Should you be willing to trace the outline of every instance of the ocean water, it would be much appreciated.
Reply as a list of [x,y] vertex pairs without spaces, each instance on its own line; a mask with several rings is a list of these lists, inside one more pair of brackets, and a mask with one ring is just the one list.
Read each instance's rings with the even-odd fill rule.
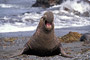
[[71,0],[63,1],[63,3],[58,5],[53,6],[48,8],[36,7],[32,7],[32,4],[34,4],[36,0],[0,0],[0,33],[15,32],[30,31],[34,31],[36,29],[41,17],[42,17],[45,12],[49,10],[53,12],[54,14],[54,19],[55,29],[58,28],[74,27],[86,26],[90,25],[90,3],[84,2],[81,0],[82,1],[76,0]]

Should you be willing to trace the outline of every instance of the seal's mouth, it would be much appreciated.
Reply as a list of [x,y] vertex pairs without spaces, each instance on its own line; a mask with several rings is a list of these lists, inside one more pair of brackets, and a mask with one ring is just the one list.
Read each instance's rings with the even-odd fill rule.
[[52,23],[51,23],[47,21],[45,21],[45,26],[47,30],[48,28],[48,30],[52,29]]

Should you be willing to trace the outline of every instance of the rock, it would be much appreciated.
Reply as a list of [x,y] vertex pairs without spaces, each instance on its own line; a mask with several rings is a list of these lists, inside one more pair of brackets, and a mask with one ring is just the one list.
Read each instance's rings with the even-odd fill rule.
[[60,38],[59,37],[60,41],[68,43],[72,42],[79,41],[79,40],[81,36],[82,35],[77,32],[69,32],[69,33],[65,35]]
[[83,0],[86,2],[90,4],[90,0]]
[[82,14],[81,15],[81,16],[90,17],[90,15],[89,11],[87,11]]
[[48,7],[59,4],[63,2],[63,0],[36,0],[35,4],[32,5],[32,7],[41,7],[45,8]]
[[81,13],[71,8],[65,7],[63,7],[64,10],[70,13],[72,12],[76,15],[79,15],[79,17]]
[[80,41],[87,42],[89,43],[90,41],[90,33],[86,33],[82,35],[80,39]]

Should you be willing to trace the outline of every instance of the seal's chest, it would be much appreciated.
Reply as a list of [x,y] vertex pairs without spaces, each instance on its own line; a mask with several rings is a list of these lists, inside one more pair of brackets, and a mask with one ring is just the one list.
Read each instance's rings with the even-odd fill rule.
[[39,48],[45,49],[49,49],[47,50],[52,49],[56,46],[56,42],[52,40],[50,40],[52,41],[46,40],[38,42],[37,42],[36,46]]

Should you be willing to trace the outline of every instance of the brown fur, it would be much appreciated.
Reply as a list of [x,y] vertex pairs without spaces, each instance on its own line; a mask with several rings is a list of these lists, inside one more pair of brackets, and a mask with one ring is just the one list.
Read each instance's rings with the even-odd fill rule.
[[[41,56],[46,56],[57,55],[61,53],[63,55],[61,56],[69,57],[71,56],[66,55],[66,54],[63,49],[59,40],[56,36],[54,32],[54,22],[53,24],[54,17],[52,12],[48,11],[49,12],[46,12],[42,18],[41,17],[40,22],[38,26],[36,31],[33,36],[31,36],[30,40],[26,43],[25,48],[22,54],[36,55]],[[53,26],[49,29],[46,28],[45,23],[46,21],[50,23],[51,23],[51,26]]]

